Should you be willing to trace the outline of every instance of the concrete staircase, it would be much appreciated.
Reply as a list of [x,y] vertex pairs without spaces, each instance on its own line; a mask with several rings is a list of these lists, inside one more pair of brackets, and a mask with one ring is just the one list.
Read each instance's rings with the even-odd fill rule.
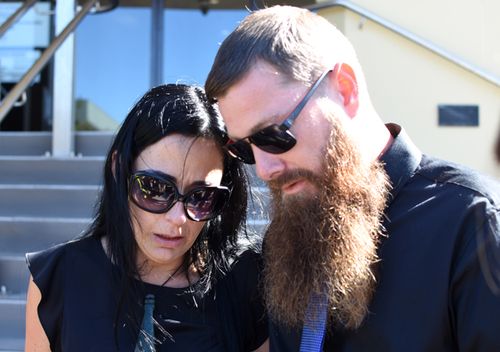
[[[84,230],[91,220],[101,183],[102,167],[113,134],[102,132],[78,132],[75,141],[76,156],[69,158],[55,158],[50,156],[51,142],[51,132],[0,132],[0,351],[23,351],[24,347],[26,290],[29,276],[24,256],[26,252],[37,251],[76,237]],[[263,210],[267,211],[266,204],[266,187],[252,175],[253,201],[249,210],[249,224],[254,233],[261,234],[268,221]]]
[[102,169],[105,155],[112,137],[111,133],[95,132],[78,132],[75,141],[76,157],[66,158],[54,158],[50,156],[51,144],[51,132],[0,132],[0,351],[24,351],[26,289],[29,276],[24,257],[25,252],[37,251],[78,236],[90,222],[100,186]]

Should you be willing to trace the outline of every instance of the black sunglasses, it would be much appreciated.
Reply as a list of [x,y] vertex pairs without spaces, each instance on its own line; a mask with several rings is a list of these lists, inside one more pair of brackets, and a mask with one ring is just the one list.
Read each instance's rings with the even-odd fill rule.
[[182,202],[185,213],[190,220],[197,221],[205,221],[216,217],[222,210],[230,195],[229,188],[222,186],[203,186],[194,188],[184,195],[181,194],[173,181],[158,173],[151,171],[140,171],[133,174],[130,179],[129,186],[129,195],[132,202],[142,209],[149,212],[158,214],[168,212],[173,206],[178,201]]
[[255,161],[251,146],[253,144],[263,151],[274,154],[280,154],[289,151],[297,142],[295,137],[289,130],[307,103],[320,85],[323,80],[331,70],[331,69],[322,73],[304,97],[281,125],[273,124],[264,128],[245,138],[235,141],[230,141],[224,146],[229,155],[247,164],[254,164]]

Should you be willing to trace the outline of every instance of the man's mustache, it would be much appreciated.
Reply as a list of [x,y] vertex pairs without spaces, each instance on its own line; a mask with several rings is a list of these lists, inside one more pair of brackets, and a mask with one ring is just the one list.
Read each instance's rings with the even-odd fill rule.
[[271,191],[275,194],[280,192],[284,185],[295,182],[302,179],[310,182],[314,184],[319,185],[321,181],[320,177],[315,174],[310,170],[298,168],[298,169],[289,170],[280,175],[275,179],[268,181],[268,186]]

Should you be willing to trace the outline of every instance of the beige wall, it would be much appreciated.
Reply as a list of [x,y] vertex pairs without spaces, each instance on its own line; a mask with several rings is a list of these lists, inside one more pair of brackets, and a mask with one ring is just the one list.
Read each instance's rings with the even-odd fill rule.
[[[500,87],[488,82],[431,52],[351,11],[339,7],[318,12],[337,25],[352,42],[356,49],[367,78],[369,89],[375,106],[384,121],[401,123],[423,152],[470,166],[496,177],[500,177],[500,166],[494,159],[493,146],[500,128]],[[482,0],[471,2],[460,0],[426,0],[412,1],[390,0],[355,0],[356,4],[388,20],[497,76],[500,77],[500,22],[495,14],[500,14],[500,0]],[[437,109],[438,104],[470,104],[479,106],[479,127],[439,127]]]

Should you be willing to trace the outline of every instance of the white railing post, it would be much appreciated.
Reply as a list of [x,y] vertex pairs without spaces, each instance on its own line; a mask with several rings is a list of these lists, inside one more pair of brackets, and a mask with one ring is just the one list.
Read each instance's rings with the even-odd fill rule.
[[[74,53],[74,33],[71,33],[57,51],[54,58],[53,104],[53,115],[52,154],[56,157],[66,157],[74,155]],[[56,2],[55,17],[55,33],[56,37],[74,17],[76,0],[60,0]]]

